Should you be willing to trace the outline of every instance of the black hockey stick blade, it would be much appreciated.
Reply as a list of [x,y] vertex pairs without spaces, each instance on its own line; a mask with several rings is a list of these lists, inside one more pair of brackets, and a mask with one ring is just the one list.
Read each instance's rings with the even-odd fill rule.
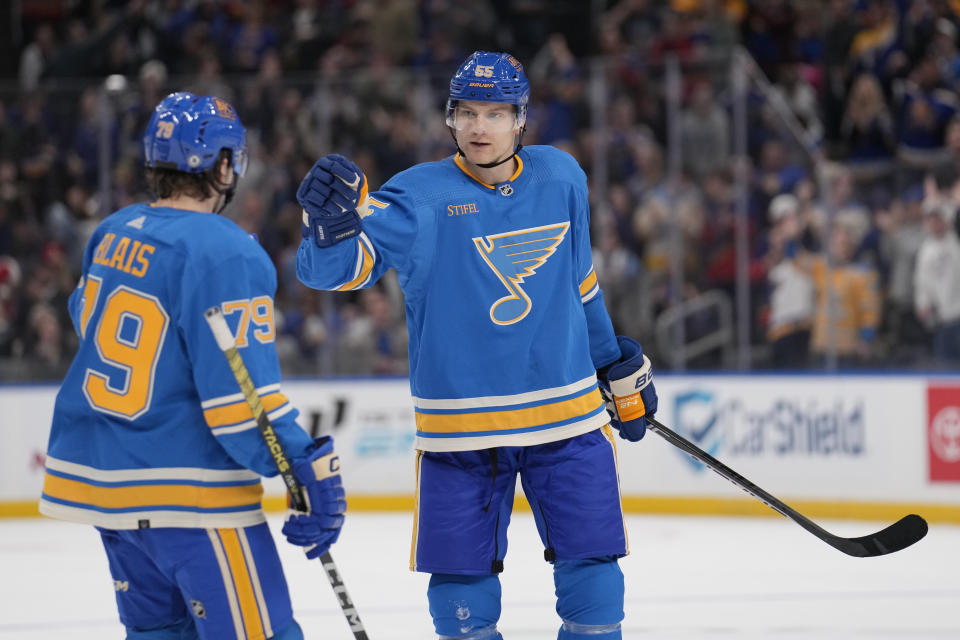
[[903,549],[921,540],[928,532],[928,525],[922,517],[914,514],[908,515],[882,530],[871,535],[854,538],[844,538],[830,533],[786,504],[753,483],[689,441],[651,417],[647,417],[648,428],[725,478],[779,513],[790,519],[831,546],[849,555],[857,557],[871,557],[889,554]]
[[927,522],[917,514],[909,514],[882,530],[871,535],[855,538],[844,538],[832,535],[824,540],[836,548],[851,556],[860,557],[871,557],[889,554],[903,549],[915,543],[924,537],[928,531]]

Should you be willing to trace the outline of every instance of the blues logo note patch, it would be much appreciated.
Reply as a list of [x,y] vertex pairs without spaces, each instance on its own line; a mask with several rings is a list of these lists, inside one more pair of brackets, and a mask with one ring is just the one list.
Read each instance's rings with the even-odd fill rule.
[[494,302],[490,308],[490,318],[495,324],[506,325],[519,322],[530,312],[533,303],[522,287],[525,279],[533,275],[554,253],[568,231],[570,222],[556,224],[472,238],[481,256],[507,290],[508,294]]

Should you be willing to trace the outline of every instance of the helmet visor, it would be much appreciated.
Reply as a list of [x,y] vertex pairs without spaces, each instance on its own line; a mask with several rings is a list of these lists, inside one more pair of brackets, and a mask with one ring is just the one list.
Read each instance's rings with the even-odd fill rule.
[[235,172],[239,177],[244,177],[248,166],[249,158],[247,147],[243,147],[232,151],[232,165]]
[[446,124],[459,132],[470,131],[493,133],[503,133],[512,131],[522,126],[517,116],[517,109],[512,105],[504,103],[486,103],[483,107],[473,108],[473,105],[453,100],[448,101],[446,116]]

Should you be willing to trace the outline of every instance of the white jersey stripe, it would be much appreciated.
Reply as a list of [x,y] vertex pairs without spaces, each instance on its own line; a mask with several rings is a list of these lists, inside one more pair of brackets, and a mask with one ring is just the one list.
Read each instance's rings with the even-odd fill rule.
[[[244,395],[240,393],[228,395],[210,399],[202,402],[201,406],[204,410],[223,405],[233,404],[244,400]],[[263,396],[280,390],[280,384],[277,383],[257,388],[258,395]]]
[[501,406],[506,407],[548,400],[572,394],[589,388],[596,384],[597,380],[594,374],[568,385],[511,395],[478,397],[457,399],[429,399],[413,397],[415,407],[421,409],[471,409]]
[[410,571],[416,571],[416,553],[420,530],[420,499],[421,477],[421,469],[423,454],[421,449],[416,452],[415,468],[414,521],[414,529],[411,546],[410,565]]
[[601,427],[609,423],[609,416],[605,410],[585,419],[559,427],[535,431],[512,434],[466,437],[423,437],[418,435],[415,440],[415,448],[425,451],[447,452],[452,451],[468,451],[507,446],[530,446],[574,437]]
[[588,293],[581,297],[581,302],[586,303],[596,297],[600,290],[599,286],[595,286],[595,287],[591,289]]
[[372,242],[365,232],[361,232],[359,237],[362,242],[366,246],[372,260],[375,264],[377,256],[377,253],[374,246]]
[[233,579],[219,535],[215,529],[208,529],[207,532],[212,544],[217,561],[220,569],[228,604],[233,621],[237,638],[246,638],[246,634],[244,628],[237,595],[235,588]]
[[255,525],[265,522],[266,518],[262,509],[230,513],[202,513],[186,511],[154,511],[148,510],[123,513],[108,513],[51,502],[41,499],[39,503],[39,512],[50,517],[78,523],[115,529],[139,529],[145,519],[152,527],[199,528],[224,527],[243,527]]
[[[226,435],[241,432],[258,427],[255,420],[250,420],[245,422],[224,427],[219,427],[211,429],[211,433],[216,436]],[[293,404],[287,402],[282,405],[273,411],[268,413],[268,418],[272,421],[281,417],[294,410]]]
[[256,480],[260,478],[258,474],[247,469],[233,470],[218,470],[199,468],[177,467],[166,467],[146,469],[133,469],[103,470],[62,460],[49,456],[45,459],[47,469],[80,477],[88,480],[119,483],[123,482],[156,480],[167,481],[192,481],[209,483],[216,482],[235,482]]
[[274,635],[268,609],[257,570],[255,559],[250,547],[249,542],[244,529],[238,528],[237,530],[238,536],[246,562],[257,604],[260,612],[261,620],[266,635],[269,639]]

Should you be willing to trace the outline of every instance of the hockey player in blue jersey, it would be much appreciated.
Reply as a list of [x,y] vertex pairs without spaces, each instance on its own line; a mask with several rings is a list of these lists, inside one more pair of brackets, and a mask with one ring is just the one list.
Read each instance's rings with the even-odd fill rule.
[[180,92],[166,97],[155,109],[144,136],[147,181],[158,200],[126,207],[106,218],[93,233],[85,252],[81,280],[68,305],[79,339],[79,350],[56,397],[40,511],[48,516],[94,525],[100,532],[115,585],[119,616],[129,640],[303,639],[294,617],[281,564],[261,507],[261,476],[276,476],[276,468],[235,379],[203,317],[208,307],[219,306],[236,336],[240,352],[312,509],[306,514],[289,516],[282,532],[314,558],[324,553],[339,535],[346,504],[331,438],[313,440],[295,422],[297,413],[280,390],[280,372],[276,353],[273,301],[277,273],[265,251],[233,221],[215,214],[225,207],[247,165],[246,133],[232,106],[217,97]]
[[[297,273],[303,283],[321,290],[352,290],[372,285],[388,268],[396,268],[404,293],[409,339],[410,381],[416,415],[417,483],[412,569],[432,574],[426,596],[438,637],[468,640],[496,639],[501,606],[500,582],[517,474],[532,509],[548,562],[553,563],[561,639],[609,640],[621,638],[624,584],[617,560],[628,552],[621,507],[612,426],[627,440],[640,440],[657,401],[649,361],[635,341],[615,336],[592,265],[586,176],[571,155],[547,146],[521,147],[530,89],[520,62],[506,53],[474,52],[451,79],[446,118],[459,152],[445,160],[417,165],[392,177],[379,191],[368,195],[364,173],[341,155],[320,159],[300,184],[297,196],[304,210],[303,238],[298,252]],[[600,388],[611,398],[609,415]]]

